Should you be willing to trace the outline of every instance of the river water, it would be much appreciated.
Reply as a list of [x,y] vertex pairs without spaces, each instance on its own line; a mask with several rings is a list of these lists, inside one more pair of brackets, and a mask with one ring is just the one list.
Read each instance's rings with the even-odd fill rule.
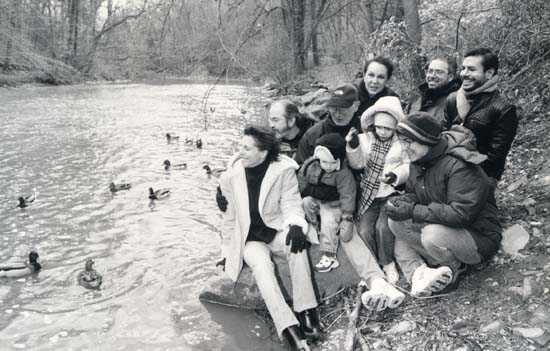
[[[216,270],[214,264],[219,258],[219,231],[220,215],[214,200],[216,179],[207,176],[201,166],[221,167],[238,146],[243,127],[247,122],[261,120],[264,110],[261,89],[234,85],[218,85],[209,97],[206,119],[201,111],[203,95],[209,86],[204,84],[111,84],[86,86],[0,88],[0,262],[25,258],[30,250],[38,250],[43,269],[38,275],[17,279],[0,278],[0,350],[275,350],[281,349],[261,320],[253,315],[224,307],[202,305],[197,298],[203,284]],[[87,290],[77,284],[76,277],[89,257],[95,261],[95,267],[103,276],[103,285],[100,291]],[[148,187],[171,188],[171,196],[150,209],[147,194]],[[16,209],[17,197],[37,191],[37,200],[28,208]],[[132,183],[132,189],[112,195],[107,187],[111,181]],[[175,163],[187,162],[188,169],[165,171],[162,164],[166,158]],[[203,142],[202,150],[187,144],[184,139],[195,139],[200,136]],[[164,135],[168,132],[180,136],[180,141],[168,143]]]

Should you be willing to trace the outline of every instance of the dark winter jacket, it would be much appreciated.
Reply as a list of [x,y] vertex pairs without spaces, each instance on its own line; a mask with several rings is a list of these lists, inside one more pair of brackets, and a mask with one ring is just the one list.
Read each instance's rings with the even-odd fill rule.
[[[310,196],[318,200],[325,201],[330,201],[339,200],[341,209],[349,214],[354,213],[356,201],[356,185],[354,177],[346,162],[344,162],[340,170],[329,173],[325,172],[321,167],[319,159],[313,156],[305,161],[298,172],[298,180],[300,193],[303,197]],[[333,193],[328,187],[336,188],[339,197],[335,199],[330,197]]]
[[430,150],[428,154],[421,159],[411,164],[409,177],[406,185],[407,193],[413,193],[416,197],[417,203],[414,207],[413,214],[413,222],[439,224],[455,228],[465,228],[471,232],[477,245],[479,254],[486,259],[495,253],[499,248],[502,237],[502,231],[498,216],[498,211],[493,192],[490,187],[488,178],[479,165],[486,157],[475,150],[472,136],[459,132],[444,132],[441,141]]
[[511,105],[497,91],[489,93],[484,93],[474,96],[474,98],[470,103],[472,107],[466,116],[464,122],[459,115],[456,104],[456,92],[450,94],[447,100],[445,111],[444,129],[447,130],[454,124],[461,124],[472,131],[476,137],[477,149],[480,153],[487,155],[487,160],[481,165],[489,177],[500,179],[504,170],[506,158],[516,134],[518,125],[518,119],[515,106]]
[[281,153],[291,158],[294,158],[300,141],[308,129],[315,124],[315,120],[310,118],[302,116],[296,119],[296,124],[300,130],[298,134],[294,138],[290,140],[283,138],[280,141]]
[[306,132],[300,141],[294,158],[297,163],[302,164],[305,160],[313,155],[317,140],[322,136],[329,133],[337,133],[344,138],[352,127],[354,127],[359,131],[361,131],[360,118],[353,117],[349,124],[345,126],[339,126],[335,125],[330,114],[327,118],[317,123]]
[[359,98],[360,104],[354,116],[359,119],[365,110],[372,106],[380,97],[387,96],[395,96],[399,98],[398,94],[390,88],[386,87],[379,93],[375,96],[371,98],[366,89],[365,83],[363,79],[357,80],[352,83],[356,88],[358,92],[358,96]]
[[424,83],[419,86],[419,96],[407,107],[407,114],[420,111],[427,112],[431,114],[442,123],[446,115],[444,114],[447,98],[452,92],[456,91],[460,88],[461,82],[457,80],[452,80],[451,82],[441,89],[434,90],[428,89],[428,84]]

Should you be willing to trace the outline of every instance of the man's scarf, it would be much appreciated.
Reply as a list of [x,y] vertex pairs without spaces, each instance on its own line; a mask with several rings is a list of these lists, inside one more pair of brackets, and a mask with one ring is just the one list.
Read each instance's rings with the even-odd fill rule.
[[360,177],[360,183],[361,195],[359,199],[359,206],[358,217],[360,217],[370,206],[376,197],[380,183],[380,176],[383,170],[386,156],[393,142],[393,137],[384,142],[375,137],[375,140],[373,144],[370,157],[367,161],[366,166]]
[[464,91],[462,87],[457,91],[457,99],[456,101],[458,114],[464,123],[466,115],[467,115],[471,108],[470,100],[476,95],[483,93],[488,93],[496,91],[498,88],[498,77],[499,76],[495,75],[481,86],[473,90],[468,92]]

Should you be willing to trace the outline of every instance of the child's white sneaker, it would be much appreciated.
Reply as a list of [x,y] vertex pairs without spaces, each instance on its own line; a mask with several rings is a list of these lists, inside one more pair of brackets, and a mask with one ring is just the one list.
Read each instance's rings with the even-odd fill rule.
[[448,266],[443,266],[436,268],[430,268],[424,265],[417,268],[414,272],[411,279],[411,295],[416,297],[421,296],[428,296],[442,290],[452,282],[453,274],[452,270]]
[[405,300],[405,295],[385,280],[381,278],[377,278],[372,281],[370,289],[362,294],[361,298],[363,304],[366,308],[373,309],[377,311],[381,311],[387,308],[391,308],[392,309],[397,307]]
[[399,275],[395,262],[392,262],[388,264],[383,266],[383,270],[387,278],[387,280],[390,284],[394,284],[395,285],[399,280]]
[[331,256],[323,255],[320,261],[315,266],[315,270],[321,273],[330,272],[330,271],[339,267],[339,263],[336,256]]

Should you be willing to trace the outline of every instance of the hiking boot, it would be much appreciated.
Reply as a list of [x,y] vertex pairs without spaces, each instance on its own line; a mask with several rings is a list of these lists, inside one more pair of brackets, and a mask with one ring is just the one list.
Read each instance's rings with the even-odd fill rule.
[[363,304],[366,308],[373,309],[377,311],[381,311],[387,308],[391,308],[392,309],[397,307],[405,300],[405,295],[385,280],[381,278],[377,278],[372,281],[370,289],[362,294],[361,299]]
[[316,308],[312,308],[314,309],[310,309],[300,312],[295,313],[300,324],[300,328],[304,334],[306,338],[313,341],[318,339],[320,336],[321,330],[318,313]]
[[416,297],[423,296],[428,296],[434,293],[439,292],[452,282],[453,278],[453,272],[449,267],[443,266],[436,268],[429,268],[425,265],[421,265],[413,273],[411,281],[411,295]]
[[453,291],[457,289],[461,280],[471,272],[471,266],[461,262],[460,266],[457,268],[453,270],[453,277],[451,282],[442,290],[441,289],[441,293],[448,293]]
[[299,328],[295,324],[283,330],[282,334],[287,340],[290,346],[291,350],[296,351],[311,351],[306,341],[303,337]]
[[390,284],[395,285],[399,280],[399,275],[395,262],[392,262],[388,264],[383,266],[383,270],[386,276],[387,280]]
[[330,271],[339,267],[339,263],[336,257],[337,256],[331,256],[323,255],[320,261],[314,267],[316,271],[321,273],[330,272]]

